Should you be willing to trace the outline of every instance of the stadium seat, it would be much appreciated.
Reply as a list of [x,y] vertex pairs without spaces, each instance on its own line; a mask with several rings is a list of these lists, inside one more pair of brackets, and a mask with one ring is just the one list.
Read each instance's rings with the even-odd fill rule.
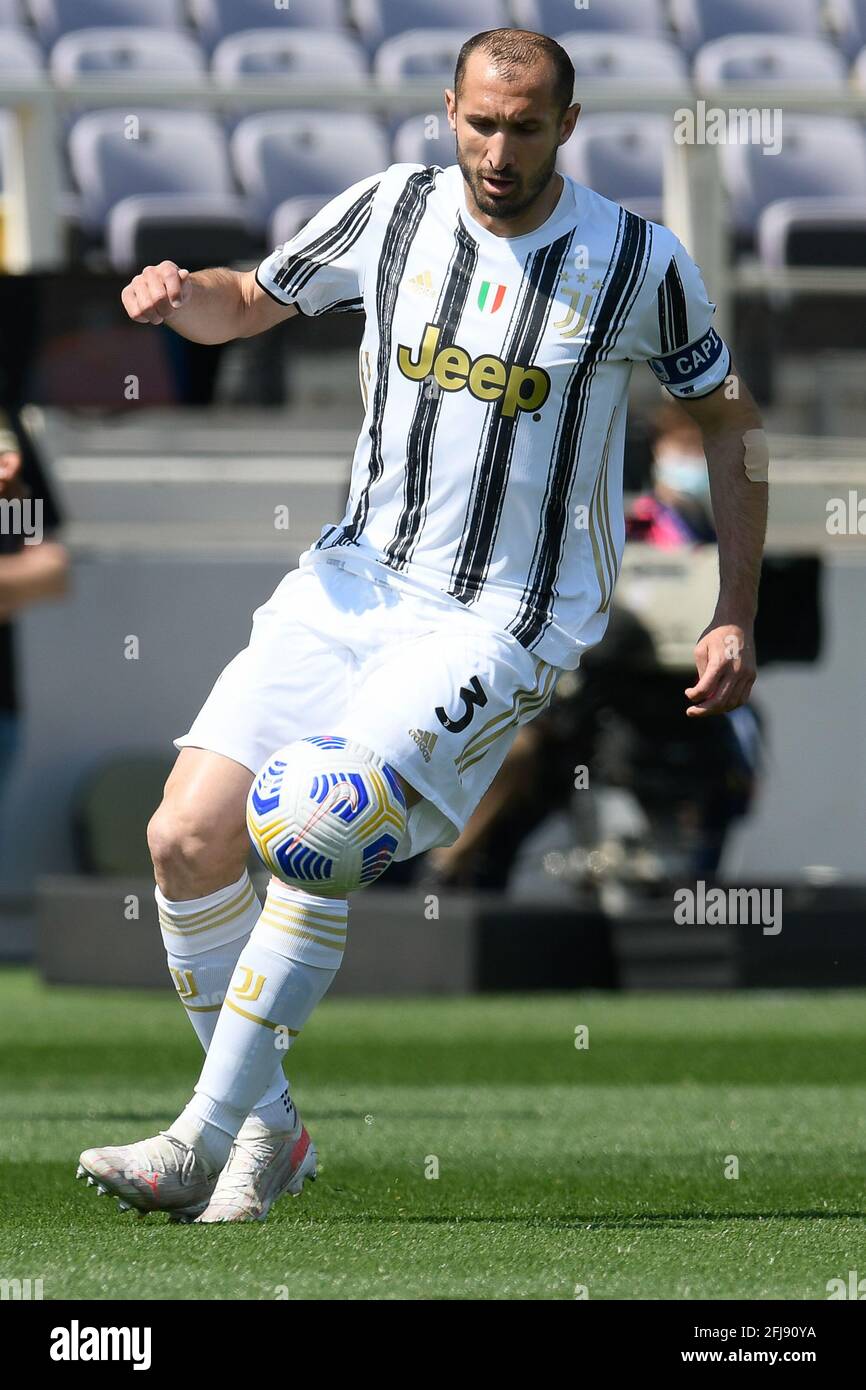
[[328,195],[299,196],[286,199],[275,208],[270,220],[267,239],[269,248],[274,248],[292,240],[303,227],[329,200]]
[[688,75],[687,65],[682,53],[674,44],[665,39],[633,34],[607,33],[585,34],[579,30],[558,35],[558,41],[571,58],[577,78],[677,82]]
[[412,30],[386,40],[376,51],[373,64],[375,75],[382,81],[397,82],[419,78],[442,81],[451,87],[458,54],[463,43],[474,31],[465,29]]
[[367,71],[367,59],[363,48],[347,35],[325,30],[272,28],[241,32],[222,39],[213,53],[211,70],[218,79],[231,83],[259,78],[363,76]]
[[127,124],[131,118],[126,110],[115,109],[90,113],[78,118],[69,135],[70,164],[82,196],[82,221],[87,231],[102,229],[111,208],[124,197],[156,193],[188,195],[210,194],[225,197],[235,195],[223,132],[216,118],[203,112],[143,109],[138,117],[138,138],[126,138]]
[[289,194],[335,194],[361,178],[388,168],[389,156],[384,132],[376,119],[367,115],[330,111],[267,112],[241,120],[230,141],[234,168],[260,226],[265,224],[278,204]]
[[393,136],[393,162],[420,164],[424,166],[436,165],[444,168],[456,164],[456,139],[444,114],[438,114],[432,117],[423,114],[410,117],[401,123]]
[[671,16],[682,44],[691,55],[703,44],[727,35],[740,34],[797,34],[818,39],[822,34],[821,0],[670,0]]
[[189,0],[189,10],[202,42],[210,53],[221,40],[232,34],[263,28],[312,28],[340,31],[344,26],[344,9],[342,0],[291,0],[283,7],[277,8],[273,0]]
[[114,269],[123,272],[169,259],[192,270],[216,264],[224,265],[255,257],[261,250],[261,240],[250,231],[243,199],[224,194],[192,196],[178,193],[129,196],[116,203],[108,215],[106,236],[109,258]]
[[795,86],[843,86],[847,79],[846,65],[839,51],[825,40],[798,36],[778,35],[734,35],[711,41],[700,49],[695,57],[694,74],[696,81],[705,85],[721,85],[730,81],[751,81],[760,85],[777,83]]
[[560,149],[558,164],[561,171],[602,195],[656,220],[660,218],[662,206],[664,151],[671,138],[671,123],[668,117],[643,113],[596,113],[580,119],[571,137]]
[[264,80],[291,82],[297,78],[319,82],[333,78],[366,79],[368,74],[368,57],[363,47],[349,35],[328,30],[271,28],[245,31],[222,39],[212,55],[212,69],[215,82],[229,86],[247,86],[250,100],[233,106],[222,114],[224,129],[230,135],[243,119],[262,110],[262,103],[255,100],[256,82]]
[[53,45],[63,34],[87,28],[124,27],[148,27],[176,29],[183,25],[184,19],[182,0],[112,0],[28,0],[38,33],[46,45]]
[[461,31],[466,37],[483,30],[509,26],[509,17],[503,0],[474,0],[468,5],[465,0],[350,0],[350,14],[370,52],[386,40],[410,30],[425,29],[449,29]]
[[514,22],[521,27],[554,36],[574,30],[578,26],[581,33],[619,31],[664,36],[668,31],[663,0],[594,0],[578,12],[573,0],[512,0],[511,9]]
[[0,71],[27,73],[40,72],[44,66],[42,52],[38,44],[29,32],[22,28],[13,27],[5,28],[0,26]]
[[144,80],[150,85],[161,74],[191,78],[203,75],[205,70],[204,56],[198,44],[185,33],[173,34],[169,43],[159,30],[144,28],[93,28],[67,34],[58,40],[51,52],[50,63],[52,77],[59,86],[72,82],[82,75],[111,77],[122,76],[132,82]]
[[854,58],[862,49],[866,48],[866,0],[827,0],[827,9],[829,20],[839,43],[849,60]]
[[771,269],[789,266],[840,266],[866,268],[866,196],[858,198],[796,198],[780,200],[769,205],[759,218],[757,242],[761,261]]
[[758,143],[732,144],[720,147],[724,180],[730,198],[733,226],[740,235],[754,235],[761,212],[772,203],[782,199],[812,197],[866,196],[866,134],[855,120],[842,117],[786,114],[784,121],[784,138],[780,151],[771,157],[766,156]]

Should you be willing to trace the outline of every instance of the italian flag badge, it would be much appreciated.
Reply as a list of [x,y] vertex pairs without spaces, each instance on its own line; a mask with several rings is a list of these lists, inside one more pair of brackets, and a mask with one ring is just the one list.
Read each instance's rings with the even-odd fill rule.
[[493,313],[499,309],[505,297],[506,288],[504,284],[493,285],[490,281],[484,280],[481,285],[477,301],[479,309],[486,312]]

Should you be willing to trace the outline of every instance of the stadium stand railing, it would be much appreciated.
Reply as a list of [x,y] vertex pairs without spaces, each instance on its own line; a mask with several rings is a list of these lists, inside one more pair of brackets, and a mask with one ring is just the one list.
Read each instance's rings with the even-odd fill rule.
[[[383,159],[441,162],[454,154],[441,99],[463,37],[480,28],[514,24],[557,36],[573,57],[584,114],[559,166],[595,186],[608,163],[620,171],[599,190],[673,227],[700,265],[718,305],[718,326],[728,329],[733,297],[866,293],[863,205],[866,189],[866,0],[540,0],[480,0],[468,8],[459,0],[148,0],[0,0],[0,166],[3,218],[2,264],[9,272],[60,269],[69,255],[68,227],[85,228],[107,265],[136,254],[138,215],[153,220],[170,213],[167,203],[123,211],[112,229],[110,205],[88,223],[88,189],[71,189],[80,120],[101,111],[192,113],[212,123],[212,179],[187,190],[180,161],[176,186],[136,186],[134,169],[107,197],[225,196],[224,244],[243,246],[245,230],[260,239],[297,222],[301,199],[330,195],[327,179],[286,189],[266,209],[252,190],[251,168],[239,166],[237,129],[247,116],[265,123],[273,113],[352,113],[378,127]],[[641,136],[691,112],[698,126],[717,110],[728,114],[744,144],[653,137],[652,159]],[[754,126],[779,111],[790,128],[783,152],[770,159]],[[332,172],[341,187],[352,180],[352,156],[376,145],[375,131],[363,142],[347,131],[344,163]],[[298,204],[276,215],[285,200]]]
[[[57,131],[63,112],[118,108],[249,112],[252,96],[247,84],[227,85],[210,77],[176,77],[132,90],[124,79],[78,77],[59,87],[45,74],[0,70],[0,103],[12,116],[4,124],[5,267],[10,271],[51,270],[64,264],[64,195]],[[763,289],[800,294],[866,293],[866,269],[826,264],[818,267],[736,262],[731,252],[729,204],[722,164],[738,147],[707,143],[677,143],[673,138],[667,143],[663,167],[663,216],[701,266],[716,300],[722,332],[729,320],[731,295]],[[688,80],[667,84],[582,79],[579,94],[586,115],[632,112],[668,116],[690,110],[699,118],[710,109],[745,111],[782,110],[785,118],[805,114],[848,118],[853,124],[866,118],[866,89],[739,83],[704,88]],[[444,125],[441,84],[418,78],[406,84],[343,76],[331,85],[310,77],[293,79],[290,85],[272,78],[256,81],[253,104],[258,111],[305,110],[437,114]],[[848,190],[855,197],[866,192],[859,179]],[[286,195],[310,193],[307,189],[286,189]]]

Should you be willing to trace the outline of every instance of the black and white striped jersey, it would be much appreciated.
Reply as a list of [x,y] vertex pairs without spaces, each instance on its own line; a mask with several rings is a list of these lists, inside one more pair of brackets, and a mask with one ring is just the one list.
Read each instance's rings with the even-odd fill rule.
[[706,395],[726,380],[731,356],[712,326],[713,311],[698,269],[672,231],[643,219],[567,178],[550,219],[532,233],[511,238],[494,235],[470,216],[461,169],[398,164],[345,190],[257,268],[258,282],[270,295],[308,315],[361,310],[367,317],[359,358],[365,418],[354,456],[348,505],[341,523],[328,526],[300,564],[338,556],[348,569],[439,590],[476,612],[552,664],[571,668],[603,634],[624,541],[622,466],[628,384],[634,361],[646,360],[670,392],[681,397]]

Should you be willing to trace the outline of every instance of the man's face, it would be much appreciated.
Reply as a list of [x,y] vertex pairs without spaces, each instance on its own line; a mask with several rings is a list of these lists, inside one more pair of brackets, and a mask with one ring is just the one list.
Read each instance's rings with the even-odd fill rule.
[[468,59],[458,100],[452,91],[445,92],[449,120],[457,140],[457,161],[481,212],[490,217],[504,220],[516,218],[532,206],[554,175],[559,145],[571,134],[580,108],[576,104],[561,114],[551,98],[552,76],[548,62],[542,60],[510,80],[503,77],[482,51],[476,51]]

